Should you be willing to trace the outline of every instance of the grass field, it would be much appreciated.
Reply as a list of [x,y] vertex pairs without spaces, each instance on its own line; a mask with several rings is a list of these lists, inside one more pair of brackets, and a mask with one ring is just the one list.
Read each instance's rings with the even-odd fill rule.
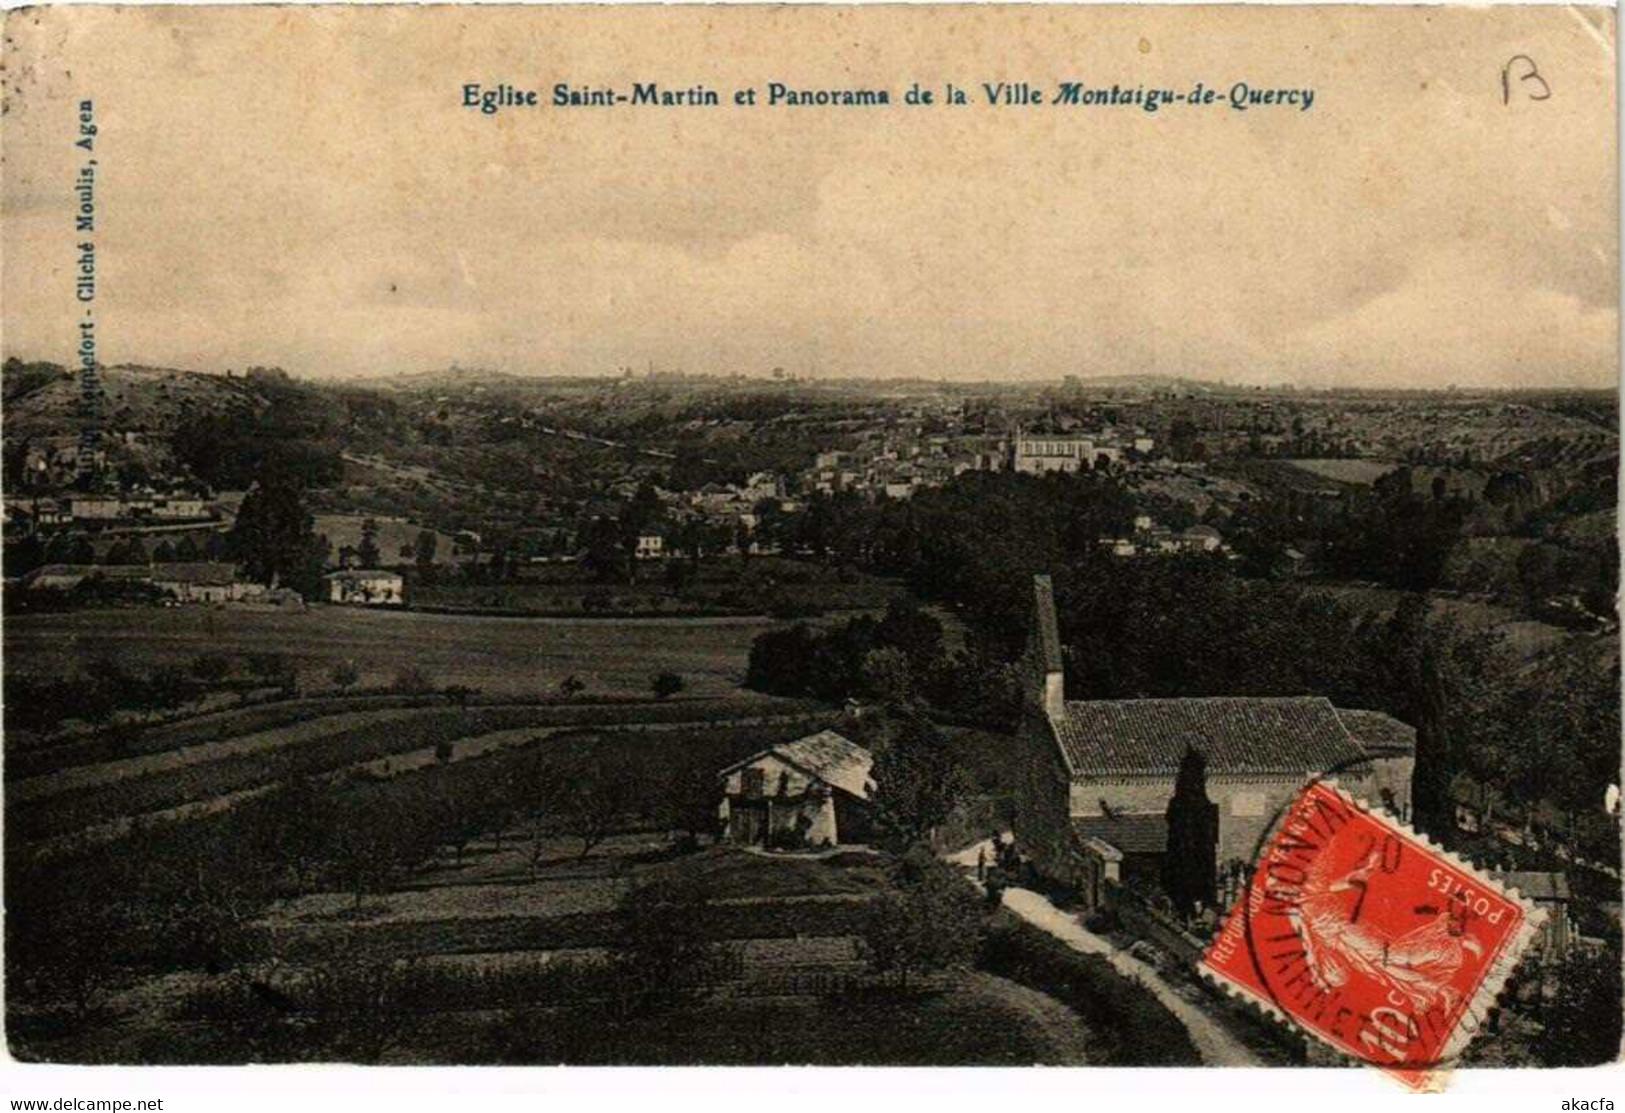
[[402,663],[417,665],[438,685],[462,684],[492,693],[527,696],[552,691],[565,676],[576,675],[586,682],[588,694],[645,695],[653,674],[668,669],[684,677],[691,696],[734,693],[743,677],[751,640],[776,624],[766,618],[528,619],[373,611],[323,606],[297,613],[183,607],[146,610],[97,610],[18,615],[4,623],[4,650],[9,668],[37,674],[72,673],[100,653],[114,654],[131,668],[186,664],[205,650],[232,655],[279,651],[294,660],[312,685],[326,686],[325,674],[339,661],[355,661],[364,685],[387,684]]
[[1369,486],[1399,466],[1395,462],[1366,459],[1295,459],[1290,461],[1291,465],[1319,477],[1346,483]]
[[[1570,645],[1579,636],[1557,626],[1522,617],[1516,612],[1493,603],[1435,593],[1430,596],[1438,614],[1455,617],[1470,629],[1494,630],[1503,637],[1507,649],[1520,660],[1530,660],[1544,652]],[[1325,584],[1314,587],[1316,592],[1332,596],[1349,605],[1381,615],[1391,614],[1405,593],[1395,589],[1369,585]]]
[[1326,491],[1350,490],[1363,485],[1298,466],[1302,461],[1274,458],[1247,457],[1215,461],[1211,466],[1211,471],[1245,483],[1259,491],[1269,493],[1296,493],[1311,494]]

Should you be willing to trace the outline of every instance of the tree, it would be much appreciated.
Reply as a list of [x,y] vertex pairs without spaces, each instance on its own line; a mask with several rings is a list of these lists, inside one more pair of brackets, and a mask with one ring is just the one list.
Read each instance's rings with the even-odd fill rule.
[[725,955],[708,937],[709,909],[704,892],[693,882],[656,881],[632,890],[620,903],[613,983],[617,988],[616,1010],[624,1016],[640,1015],[681,1004],[701,993],[712,976],[722,968]]
[[128,934],[132,920],[129,908],[116,894],[98,894],[94,900],[74,892],[51,892],[47,885],[38,896],[44,903],[25,916],[14,913],[8,917],[6,956],[8,991],[21,999],[46,1003],[54,1009],[61,1009],[75,1026],[84,1026],[101,1012],[115,977],[108,942]]
[[665,562],[662,574],[664,585],[671,594],[678,597],[682,597],[691,576],[690,568],[682,561],[677,559],[673,559]]
[[651,677],[651,688],[656,700],[663,700],[683,690],[686,684],[680,675],[670,671],[663,671]]
[[1166,809],[1167,851],[1163,858],[1163,886],[1174,906],[1184,916],[1190,916],[1200,907],[1212,906],[1214,896],[1214,881],[1217,871],[1218,808],[1208,797],[1205,784],[1206,762],[1200,751],[1187,744],[1177,772],[1173,794]]
[[244,662],[248,672],[255,678],[263,680],[274,680],[285,672],[290,665],[286,654],[276,651],[251,652],[244,656]]
[[583,530],[581,561],[584,567],[600,582],[608,582],[620,576],[622,552],[621,542],[615,521],[600,517],[594,517]]
[[370,808],[346,810],[336,813],[329,844],[329,865],[336,880],[352,895],[355,908],[359,909],[366,894],[385,892],[400,869],[422,859],[433,848],[420,841],[421,817],[411,813],[392,797],[378,797]]
[[420,579],[424,582],[432,582],[435,571],[434,562],[438,545],[438,536],[433,530],[423,529],[418,533],[414,547],[414,557]]
[[191,674],[197,679],[206,684],[217,684],[232,672],[231,659],[224,654],[215,652],[205,652],[193,658],[190,667]]
[[394,960],[369,953],[352,934],[348,946],[328,960],[311,965],[297,991],[297,1009],[309,1026],[305,1035],[317,1057],[376,1064],[387,1051],[405,1041],[419,1022],[421,985],[414,977],[414,961]]
[[149,563],[146,552],[139,541],[133,538],[129,538],[115,542],[106,552],[102,563],[113,566],[131,566]]
[[1535,1051],[1540,1065],[1581,1067],[1612,1063],[1621,1055],[1621,956],[1616,943],[1595,953],[1573,949],[1556,970],[1558,992],[1547,1007]]
[[815,681],[817,636],[805,625],[799,624],[788,629],[770,630],[754,639],[749,652],[745,684],[749,688],[770,694],[794,697],[807,695],[812,691]]
[[893,598],[888,604],[885,614],[875,630],[875,640],[878,645],[894,647],[904,653],[915,670],[922,673],[930,670],[942,656],[943,628],[938,620],[921,609],[911,598]]
[[863,670],[865,688],[871,696],[889,703],[902,703],[913,699],[915,691],[912,667],[908,656],[898,648],[888,646],[872,650],[864,657]]
[[917,975],[968,966],[976,955],[983,930],[983,909],[973,889],[955,870],[936,860],[923,848],[916,848],[902,859],[892,877],[893,888],[868,902],[859,931],[859,946],[872,972],[891,979],[904,990]]
[[628,821],[638,819],[645,802],[639,783],[639,770],[625,757],[615,753],[597,754],[586,750],[559,764],[545,763],[546,774],[552,783],[549,793],[557,826],[581,842],[580,858],[585,858],[613,832],[624,829]]
[[[1505,681],[1512,675],[1495,635],[1462,630],[1454,619],[1434,617],[1428,600],[1421,595],[1406,595],[1384,627],[1372,632],[1372,660],[1377,672],[1374,689],[1383,695],[1393,715],[1417,728],[1416,763],[1413,779],[1412,818],[1417,827],[1447,841],[1454,836],[1454,807],[1451,785],[1474,746],[1498,746],[1515,719],[1514,707],[1506,702],[1514,694]],[[1550,769],[1549,759],[1538,764]]]
[[329,672],[329,678],[334,685],[342,690],[348,690],[360,681],[360,670],[354,661],[344,660],[334,664]]
[[172,563],[178,560],[176,547],[166,539],[159,541],[152,552],[151,558],[154,563]]
[[314,532],[314,518],[306,507],[303,489],[294,480],[272,475],[261,480],[246,494],[234,525],[226,537],[227,550],[250,579],[269,585],[284,584],[310,597],[318,594],[327,549]]
[[918,705],[904,705],[887,711],[889,739],[877,755],[871,772],[875,786],[871,800],[879,818],[905,845],[926,842],[932,831],[947,819],[968,784],[966,777],[939,731]]
[[379,567],[382,559],[377,541],[378,525],[375,519],[368,517],[362,521],[360,542],[357,551],[357,557],[362,567],[371,569]]
[[697,845],[701,837],[717,835],[720,822],[718,812],[720,792],[715,771],[704,763],[684,763],[661,781],[652,818],[662,827],[682,834],[689,845]]
[[656,526],[662,514],[662,507],[656,491],[652,484],[645,481],[622,510],[616,524],[619,543],[624,552],[624,560],[630,582],[637,583],[637,553],[640,538]]
[[698,580],[704,556],[708,550],[726,545],[726,540],[717,527],[713,526],[702,518],[694,517],[680,523],[672,533],[673,547],[683,553],[689,558],[692,568],[692,578]]

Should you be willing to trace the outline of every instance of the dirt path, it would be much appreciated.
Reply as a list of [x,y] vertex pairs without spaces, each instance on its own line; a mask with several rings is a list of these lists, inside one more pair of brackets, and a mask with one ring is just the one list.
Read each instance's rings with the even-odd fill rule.
[[[1205,1066],[1267,1066],[1207,1013],[1182,996],[1159,976],[1154,967],[1124,952],[1108,940],[1085,929],[1075,916],[1059,909],[1044,896],[1030,890],[1014,887],[1003,890],[1004,907],[1029,923],[1045,931],[1077,951],[1104,956],[1118,972],[1144,986],[1185,1026]],[[985,852],[988,862],[993,859],[990,841],[984,841],[948,857],[949,862],[974,868],[980,852]]]
[[1119,950],[1109,941],[1084,929],[1074,916],[1061,911],[1042,895],[1025,889],[1011,888],[1004,891],[1004,905],[1023,919],[1049,933],[1076,950],[1103,956],[1122,974],[1140,983],[1184,1024],[1205,1066],[1261,1066],[1265,1064],[1205,1012],[1180,995],[1159,976],[1153,967]]

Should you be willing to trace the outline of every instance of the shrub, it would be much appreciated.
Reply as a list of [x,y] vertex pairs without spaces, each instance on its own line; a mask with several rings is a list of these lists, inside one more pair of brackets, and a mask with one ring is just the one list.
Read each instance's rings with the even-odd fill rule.
[[1118,930],[1121,926],[1119,919],[1114,910],[1107,908],[1100,908],[1090,913],[1085,922],[1085,926],[1088,930],[1097,934],[1107,934]]
[[405,694],[423,694],[433,691],[435,686],[428,674],[420,666],[408,665],[400,668],[396,673],[392,683],[393,690]]
[[479,695],[479,689],[464,685],[454,685],[445,686],[444,692],[445,696],[460,707],[466,707],[472,699]]
[[785,851],[796,851],[805,849],[806,841],[803,831],[797,828],[780,828],[770,832],[766,839],[766,846],[770,849]]
[[919,850],[905,857],[894,872],[895,889],[870,901],[860,934],[860,946],[873,972],[893,979],[906,989],[912,976],[970,965],[976,954],[982,929],[982,914],[975,891],[956,871]]
[[694,999],[728,965],[722,947],[710,941],[705,930],[709,908],[699,888],[691,883],[657,881],[631,891],[619,906],[619,945],[611,968],[619,975],[614,986],[617,1009],[628,1016],[671,1007]]
[[206,684],[218,683],[232,672],[232,660],[223,653],[208,652],[197,655],[190,663],[191,676]]
[[656,699],[665,699],[683,690],[685,683],[682,677],[675,672],[663,671],[651,677],[651,689]]
[[253,652],[245,655],[244,659],[247,670],[254,677],[265,680],[275,680],[286,672],[289,663],[285,655],[279,652]]

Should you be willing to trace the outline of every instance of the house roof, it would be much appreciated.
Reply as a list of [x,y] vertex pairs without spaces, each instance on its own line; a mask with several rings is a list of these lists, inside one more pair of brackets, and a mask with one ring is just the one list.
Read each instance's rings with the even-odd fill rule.
[[1125,853],[1161,853],[1166,852],[1168,837],[1166,816],[1161,814],[1119,814],[1111,815],[1073,817],[1071,821],[1073,831],[1080,838],[1097,838]]
[[873,756],[869,751],[833,731],[825,730],[794,741],[770,747],[724,769],[722,776],[771,755],[779,757],[819,780],[859,798],[867,799],[871,790],[870,772],[873,764]]
[[1416,746],[1416,732],[1415,728],[1382,712],[1339,708],[1336,713],[1348,731],[1367,752],[1383,756],[1414,753]]
[[1084,775],[1117,774],[1174,775],[1188,744],[1206,756],[1209,774],[1246,773],[1314,774],[1334,770],[1367,756],[1327,699],[1321,697],[1220,697],[1066,702],[1065,713],[1054,720],[1056,734],[1071,772]]
[[25,582],[34,582],[40,579],[79,578],[99,577],[109,580],[144,580],[149,578],[150,570],[148,565],[47,564],[25,575]]
[[217,562],[168,562],[155,564],[149,568],[153,582],[184,583],[208,586],[229,586],[237,581],[236,569],[232,564]]
[[401,574],[393,571],[373,569],[346,569],[326,574],[324,578],[328,580],[361,581],[384,579],[402,579]]
[[1491,876],[1496,880],[1519,891],[1524,898],[1534,900],[1567,901],[1571,899],[1571,893],[1566,874],[1562,872],[1512,871],[1491,871]]

